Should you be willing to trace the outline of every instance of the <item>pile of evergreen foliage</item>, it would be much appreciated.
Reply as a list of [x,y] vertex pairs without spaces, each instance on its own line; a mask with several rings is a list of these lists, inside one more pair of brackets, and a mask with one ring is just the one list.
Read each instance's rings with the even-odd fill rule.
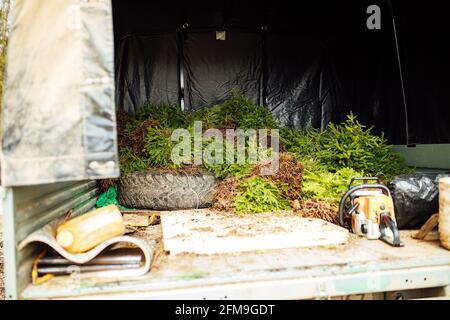
[[[411,172],[411,168],[406,167],[400,155],[394,152],[383,136],[374,135],[371,128],[367,128],[357,120],[353,114],[348,115],[347,120],[339,124],[330,123],[326,131],[311,129],[304,133],[294,128],[281,128],[268,110],[254,104],[241,95],[234,95],[222,104],[190,113],[183,112],[178,106],[163,106],[146,105],[133,117],[122,114],[118,116],[120,166],[123,176],[134,172],[157,168],[161,170],[206,170],[214,173],[222,182],[218,189],[214,208],[222,210],[231,210],[237,213],[258,213],[289,209],[293,206],[299,208],[308,207],[308,216],[311,216],[312,208],[326,208],[328,218],[334,210],[341,196],[347,189],[350,178],[367,175],[374,176],[387,180],[398,174]],[[203,129],[216,128],[220,130],[229,129],[280,129],[280,171],[272,176],[262,176],[260,170],[264,163],[224,164],[204,164],[200,166],[186,163],[174,163],[171,159],[172,150],[177,142],[171,140],[172,130],[182,128],[194,132],[194,121],[202,121]],[[227,149],[226,139],[222,148]]]

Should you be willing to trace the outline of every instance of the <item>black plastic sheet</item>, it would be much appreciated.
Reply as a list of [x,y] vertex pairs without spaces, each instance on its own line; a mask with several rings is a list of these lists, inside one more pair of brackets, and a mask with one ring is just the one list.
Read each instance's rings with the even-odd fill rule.
[[226,32],[224,40],[216,40],[216,32],[207,32],[205,33],[187,33],[184,41],[183,51],[186,86],[185,93],[186,110],[196,110],[222,102],[228,98],[233,90],[237,90],[255,103],[260,103],[262,68],[262,39],[260,35],[256,34],[237,32]]
[[116,62],[116,101],[119,110],[123,110],[129,113],[133,113],[147,103],[158,105],[159,104],[169,104],[178,105],[180,96],[179,79],[178,38],[177,33],[167,33],[165,34],[156,34],[144,36],[128,36],[122,39],[118,58]]
[[272,111],[281,124],[285,126],[301,128],[312,127],[325,128],[332,116],[332,101],[334,93],[330,87],[327,63],[322,44],[319,39],[312,37],[303,37],[296,35],[288,35],[269,33],[265,39],[266,69],[265,75],[266,101],[268,109]]
[[[393,11],[386,0],[353,0],[338,2],[329,0],[307,1],[237,1],[227,0],[219,1],[195,0],[176,5],[163,2],[138,0],[132,1],[113,0],[117,60],[126,61],[117,48],[126,36],[145,36],[164,33],[188,34],[188,38],[177,49],[187,51],[175,53],[186,68],[186,109],[207,107],[223,100],[231,86],[237,86],[254,101],[265,105],[274,112],[283,124],[303,129],[309,126],[323,127],[330,121],[341,122],[350,111],[356,114],[361,122],[373,127],[376,133],[383,132],[391,144],[422,143],[450,143],[450,114],[448,93],[450,66],[447,60],[450,53],[450,40],[442,35],[448,28],[445,10],[435,0],[424,5],[392,0]],[[368,5],[378,5],[381,9],[381,30],[369,30],[366,26]],[[400,57],[402,62],[408,117],[404,106],[392,17],[392,12],[396,17]],[[227,41],[216,41],[214,35],[219,30],[227,30]],[[238,34],[245,34],[249,42],[236,39]],[[262,76],[262,85],[255,80]],[[247,63],[252,55],[254,60]]]
[[397,224],[400,229],[406,229],[419,228],[434,214],[438,212],[439,208],[439,179],[450,176],[450,174],[423,173],[410,174],[400,175],[391,180],[388,185],[394,200],[395,211]]

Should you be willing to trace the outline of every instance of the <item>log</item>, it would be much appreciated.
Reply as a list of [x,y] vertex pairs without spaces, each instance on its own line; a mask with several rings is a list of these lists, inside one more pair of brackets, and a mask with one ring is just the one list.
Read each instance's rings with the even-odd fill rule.
[[450,178],[442,178],[439,182],[439,230],[441,245],[445,248],[450,250]]
[[426,236],[438,225],[439,217],[439,213],[435,213],[437,214],[433,214],[421,228],[416,234],[412,236],[414,239],[421,240],[425,240]]

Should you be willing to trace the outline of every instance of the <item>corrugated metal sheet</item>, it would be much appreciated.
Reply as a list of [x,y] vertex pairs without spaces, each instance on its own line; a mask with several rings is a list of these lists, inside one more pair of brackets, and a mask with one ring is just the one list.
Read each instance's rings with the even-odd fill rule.
[[74,215],[81,214],[93,208],[100,191],[95,180],[82,182],[68,182],[34,186],[8,188],[4,189],[3,203],[4,209],[5,284],[7,299],[13,299],[20,297],[21,290],[29,283],[31,276],[31,268],[35,257],[39,250],[38,246],[30,246],[18,253],[17,246],[27,235],[43,226],[52,220],[66,214],[69,209],[74,208]]

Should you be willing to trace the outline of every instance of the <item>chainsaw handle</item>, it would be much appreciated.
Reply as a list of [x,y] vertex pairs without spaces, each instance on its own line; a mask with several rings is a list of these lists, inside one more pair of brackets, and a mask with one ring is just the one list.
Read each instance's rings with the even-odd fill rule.
[[353,183],[356,181],[363,181],[363,184],[368,184],[368,181],[376,181],[378,185],[379,183],[380,185],[380,179],[377,177],[355,177],[357,178],[352,178],[349,185],[349,189],[352,188]]
[[385,185],[379,184],[362,184],[354,187],[347,191],[342,198],[339,205],[339,221],[341,226],[345,227],[344,216],[345,205],[347,198],[348,198],[356,191],[363,189],[380,189],[384,192],[390,197],[391,197],[390,191],[389,190]]

